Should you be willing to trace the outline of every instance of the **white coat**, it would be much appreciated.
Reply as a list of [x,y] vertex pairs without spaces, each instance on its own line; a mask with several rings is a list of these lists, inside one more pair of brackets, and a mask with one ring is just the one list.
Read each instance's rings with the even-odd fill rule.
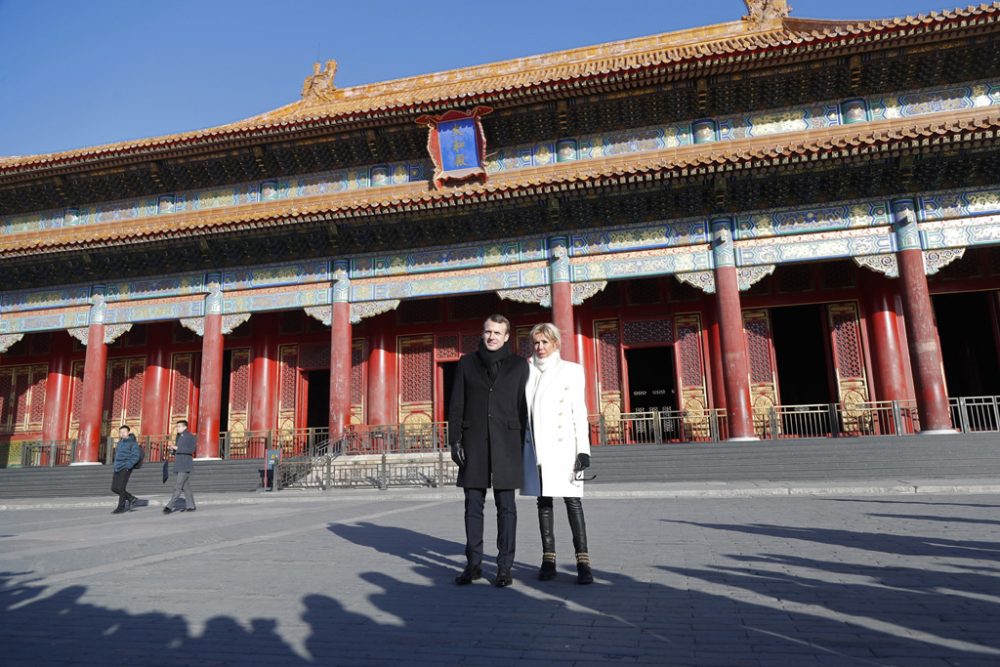
[[585,396],[585,374],[582,365],[557,358],[543,374],[531,361],[526,394],[529,419],[528,437],[524,449],[523,481],[521,496],[582,497],[584,483],[575,479],[574,468],[577,454],[590,454],[590,444],[588,418]]

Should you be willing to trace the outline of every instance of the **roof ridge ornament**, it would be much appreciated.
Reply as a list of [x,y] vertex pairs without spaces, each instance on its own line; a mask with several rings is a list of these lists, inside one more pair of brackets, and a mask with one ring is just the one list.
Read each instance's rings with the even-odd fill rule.
[[337,61],[330,59],[323,65],[318,61],[313,64],[313,73],[305,78],[302,93],[303,100],[307,102],[323,102],[333,100],[336,89],[334,82],[337,67]]
[[766,30],[780,27],[783,19],[789,16],[791,9],[786,0],[743,0],[749,13],[742,18],[751,30]]

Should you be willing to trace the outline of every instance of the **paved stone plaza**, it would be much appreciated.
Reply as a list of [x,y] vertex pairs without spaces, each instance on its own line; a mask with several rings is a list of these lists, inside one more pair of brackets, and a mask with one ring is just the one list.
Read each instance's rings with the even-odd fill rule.
[[163,515],[156,503],[124,516],[109,515],[114,500],[30,509],[15,504],[0,512],[0,571],[3,577],[2,664],[145,665],[535,664],[810,665],[996,666],[1000,662],[1000,495],[877,495],[846,497],[594,498],[585,501],[597,584],[586,588],[575,585],[568,527],[559,506],[560,577],[544,584],[533,579],[540,551],[532,502],[520,502],[519,546],[514,587],[499,590],[484,582],[462,589],[450,583],[462,561],[461,504],[455,490],[442,492],[352,492],[319,496],[199,496],[199,512]]

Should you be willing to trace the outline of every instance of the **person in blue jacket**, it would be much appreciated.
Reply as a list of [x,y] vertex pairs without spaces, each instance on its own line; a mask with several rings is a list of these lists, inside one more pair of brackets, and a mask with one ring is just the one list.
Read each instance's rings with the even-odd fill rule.
[[127,425],[123,425],[118,429],[119,439],[115,449],[114,462],[114,473],[111,488],[112,492],[119,496],[118,505],[112,514],[119,514],[130,511],[137,498],[127,491],[127,486],[132,470],[140,460],[141,456],[140,448],[136,439]]

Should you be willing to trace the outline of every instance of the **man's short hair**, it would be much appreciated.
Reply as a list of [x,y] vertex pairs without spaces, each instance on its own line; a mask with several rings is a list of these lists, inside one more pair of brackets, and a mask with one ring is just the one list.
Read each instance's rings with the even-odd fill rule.
[[484,327],[487,322],[492,322],[504,325],[506,328],[505,333],[511,333],[511,326],[510,322],[506,317],[501,314],[491,314],[484,322]]
[[183,424],[187,428],[188,424],[187,420],[181,419],[182,420],[178,420],[175,422],[175,426]]
[[131,432],[131,430],[129,426],[127,425],[121,425],[118,430],[123,430],[123,429],[129,432]]

